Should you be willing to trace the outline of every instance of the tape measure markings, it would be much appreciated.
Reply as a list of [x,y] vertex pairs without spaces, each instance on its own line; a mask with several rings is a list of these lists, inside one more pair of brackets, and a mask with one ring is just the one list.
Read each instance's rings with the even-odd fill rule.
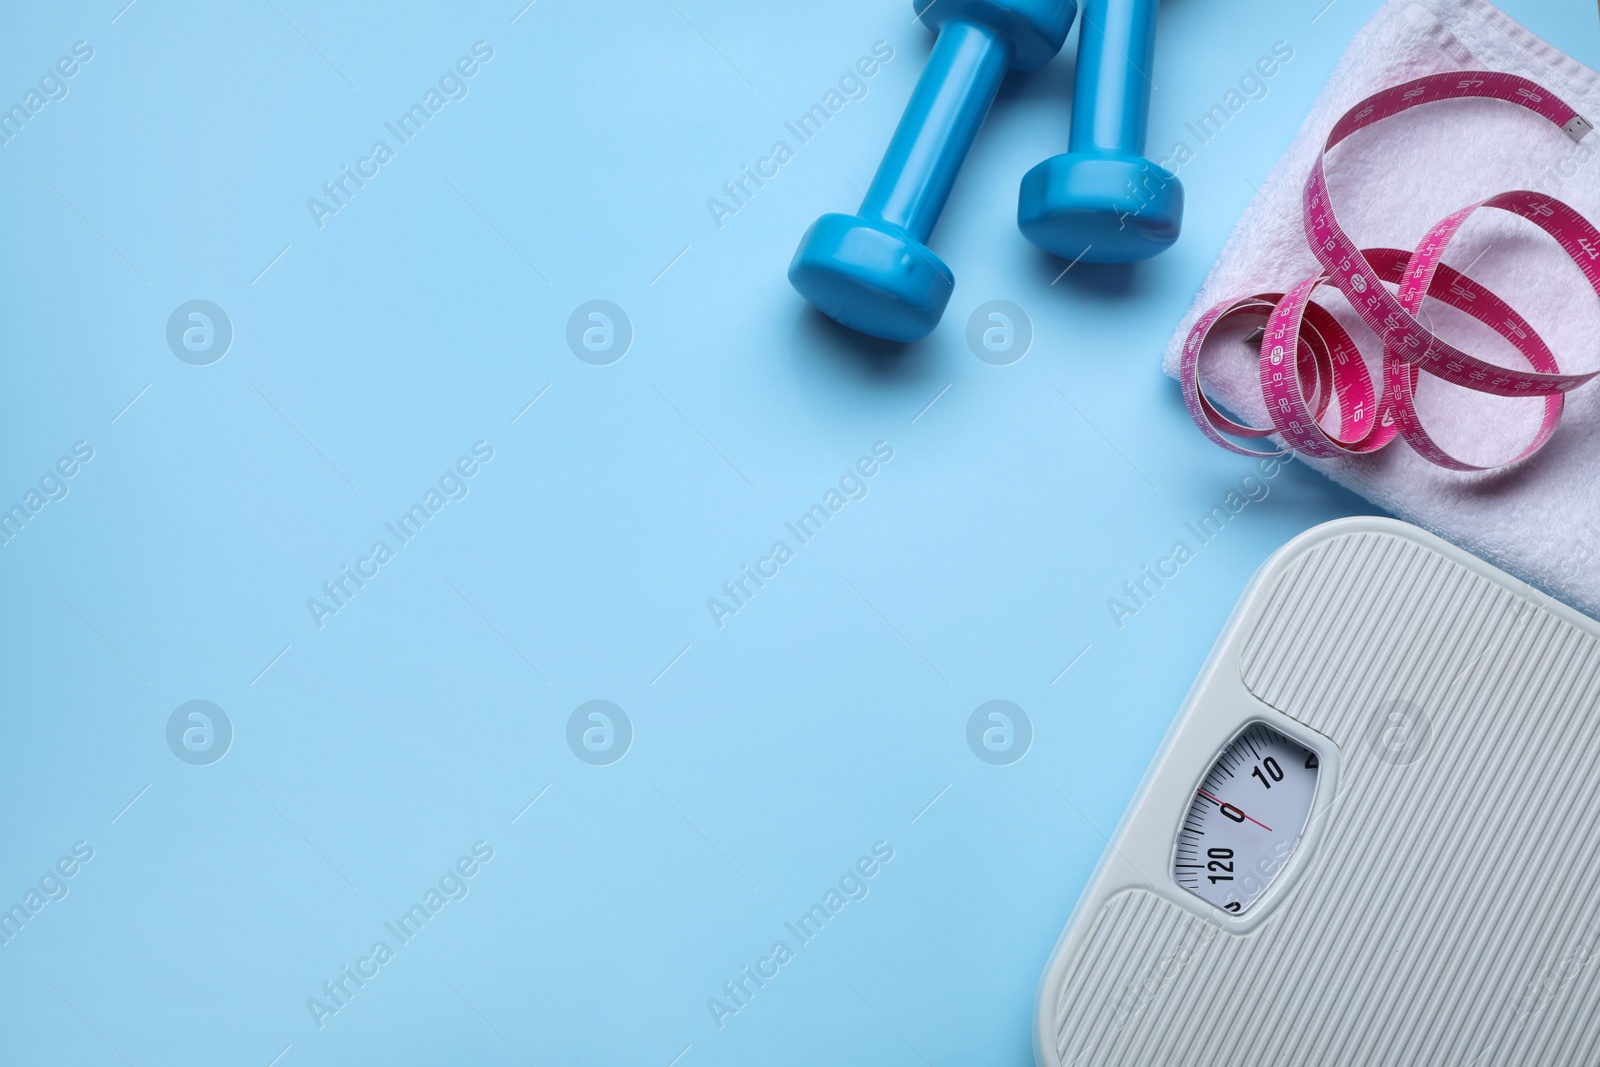
[[[1600,297],[1600,231],[1572,207],[1553,197],[1525,190],[1503,192],[1462,208],[1436,223],[1411,253],[1391,248],[1358,248],[1334,216],[1325,171],[1326,154],[1351,135],[1411,108],[1448,99],[1487,98],[1517,105],[1550,121],[1577,142],[1594,128],[1561,99],[1528,79],[1496,71],[1459,71],[1422,77],[1375,93],[1353,107],[1335,124],[1306,182],[1303,196],[1306,238],[1323,271],[1282,293],[1261,293],[1216,304],[1200,317],[1186,338],[1180,358],[1180,381],[1188,411],[1203,433],[1221,447],[1246,456],[1273,456],[1292,450],[1320,458],[1374,453],[1400,436],[1428,461],[1455,471],[1483,470],[1518,462],[1543,448],[1560,421],[1565,393],[1593,379],[1600,371],[1563,374],[1552,351],[1527,321],[1493,291],[1441,262],[1450,242],[1473,213],[1486,208],[1508,212],[1539,227],[1557,243]],[[1425,430],[1415,407],[1416,390],[1423,372],[1460,387],[1497,396],[1544,398],[1543,419],[1531,441],[1512,459],[1486,466],[1469,463],[1447,453]],[[1260,343],[1260,381],[1271,427],[1251,427],[1224,416],[1199,387],[1199,361],[1207,336],[1222,323],[1242,318],[1266,320]],[[1500,335],[1518,351],[1530,369],[1503,367],[1464,352],[1435,335],[1418,317],[1425,299],[1430,297],[1468,314]],[[1325,283],[1337,288],[1382,344],[1380,392],[1351,333],[1310,296]],[[1280,436],[1285,448],[1257,452],[1227,438],[1259,438]],[[1337,432],[1321,423],[1335,400],[1340,411]]]

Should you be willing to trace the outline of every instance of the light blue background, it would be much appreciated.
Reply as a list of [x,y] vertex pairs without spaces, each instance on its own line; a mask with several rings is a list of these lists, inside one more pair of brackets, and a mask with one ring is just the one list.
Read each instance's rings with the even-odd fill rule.
[[[783,278],[798,237],[818,213],[855,207],[930,44],[899,0],[743,5],[694,0],[417,5],[99,1],[9,6],[0,40],[0,100],[9,105],[79,39],[95,56],[1,153],[4,371],[0,501],[9,506],[79,439],[96,455],[0,554],[5,616],[0,793],[0,904],[10,905],[80,839],[96,856],[0,953],[0,1061],[99,1064],[557,1063],[561,1064],[1029,1064],[1034,985],[1055,938],[1248,574],[1296,531],[1368,507],[1305,469],[1288,469],[1120,630],[1105,605],[1250,469],[1200,439],[1158,357],[1232,224],[1377,0],[1314,3],[1173,1],[1162,13],[1150,146],[1158,154],[1280,39],[1296,56],[1187,168],[1187,228],[1171,253],[1132,269],[1063,268],[1025,243],[1013,224],[1020,175],[1065,145],[1074,42],[1038,76],[1008,83],[933,239],[959,281],[943,326],[903,352],[861,342],[810,313]],[[469,489],[319,631],[305,601],[480,439],[496,450]],[[480,839],[496,854],[454,902],[319,1031],[305,1004]],[[320,231],[304,204],[480,39],[495,58]],[[879,840],[895,852],[870,885],[719,1031],[705,1005]],[[721,630],[705,605],[880,439],[895,459]],[[882,39],[896,58],[720,230],[705,204]],[[1008,368],[980,363],[963,340],[971,310],[996,297],[1026,308],[1037,333],[1030,354]],[[637,334],[626,358],[606,368],[579,362],[563,341],[568,314],[593,297],[624,306]],[[225,359],[203,368],[178,361],[163,339],[172,309],[197,297],[225,307],[237,334]],[[566,747],[566,717],[594,697],[621,704],[637,734],[620,763],[590,767]],[[192,768],[166,748],[167,716],[197,697],[224,707],[237,735],[220,763]],[[1036,735],[1022,762],[993,768],[967,750],[967,716],[997,697],[1025,708]],[[1585,5],[1509,0],[1512,15],[1591,65],[1600,64],[1594,12]]]

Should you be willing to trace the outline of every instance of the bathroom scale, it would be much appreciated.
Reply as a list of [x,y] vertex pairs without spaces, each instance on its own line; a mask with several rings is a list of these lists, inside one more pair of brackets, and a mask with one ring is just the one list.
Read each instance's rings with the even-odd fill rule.
[[1039,1067],[1100,1065],[1600,1065],[1600,625],[1432,534],[1394,520],[1356,517],[1319,526],[1279,549],[1252,579],[1155,758],[1050,957],[1037,1001],[1034,1042]]

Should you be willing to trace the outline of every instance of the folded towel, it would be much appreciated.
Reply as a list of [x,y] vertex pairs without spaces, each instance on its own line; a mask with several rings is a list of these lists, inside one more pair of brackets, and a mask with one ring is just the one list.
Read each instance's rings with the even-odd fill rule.
[[[1558,95],[1590,121],[1600,124],[1600,75],[1540,39],[1485,0],[1390,0],[1355,38],[1295,139],[1240,220],[1167,348],[1164,369],[1176,378],[1180,351],[1189,329],[1207,308],[1227,298],[1284,289],[1320,271],[1304,236],[1300,197],[1304,182],[1333,123],[1359,100],[1382,88],[1427,74],[1468,68],[1504,71],[1532,79]],[[1430,464],[1399,440],[1375,456],[1304,461],[1335,481],[1594,615],[1600,615],[1600,380],[1569,393],[1561,425],[1546,448],[1516,467],[1482,474],[1458,474]],[[1500,191],[1530,189],[1554,195],[1600,226],[1600,135],[1575,143],[1545,121],[1500,101],[1462,100],[1417,107],[1357,135],[1330,153],[1328,171],[1334,210],[1357,245],[1414,248],[1432,224],[1459,208]],[[1530,321],[1569,372],[1600,368],[1600,301],[1568,258],[1536,227],[1501,212],[1477,212],[1451,245],[1445,261],[1491,288]],[[1425,375],[1416,406],[1434,439],[1463,459],[1479,463],[1511,458],[1537,430],[1542,408],[1538,398],[1504,399],[1454,388]],[[1258,349],[1243,342],[1244,328],[1214,334],[1203,361],[1205,388],[1211,397],[1249,423],[1268,425],[1259,382]],[[1509,343],[1460,313],[1431,301],[1423,310],[1432,329],[1465,350],[1510,366],[1526,366]],[[1350,329],[1377,375],[1379,346],[1338,294],[1325,286],[1316,297]]]

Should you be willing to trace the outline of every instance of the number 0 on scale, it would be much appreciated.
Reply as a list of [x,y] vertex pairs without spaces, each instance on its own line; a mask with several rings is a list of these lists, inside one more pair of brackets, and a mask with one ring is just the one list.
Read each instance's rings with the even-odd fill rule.
[[1173,875],[1178,884],[1232,915],[1248,910],[1288,862],[1302,836],[1313,802],[1320,764],[1315,753],[1259,721],[1247,725],[1222,751],[1195,792],[1174,846]]

